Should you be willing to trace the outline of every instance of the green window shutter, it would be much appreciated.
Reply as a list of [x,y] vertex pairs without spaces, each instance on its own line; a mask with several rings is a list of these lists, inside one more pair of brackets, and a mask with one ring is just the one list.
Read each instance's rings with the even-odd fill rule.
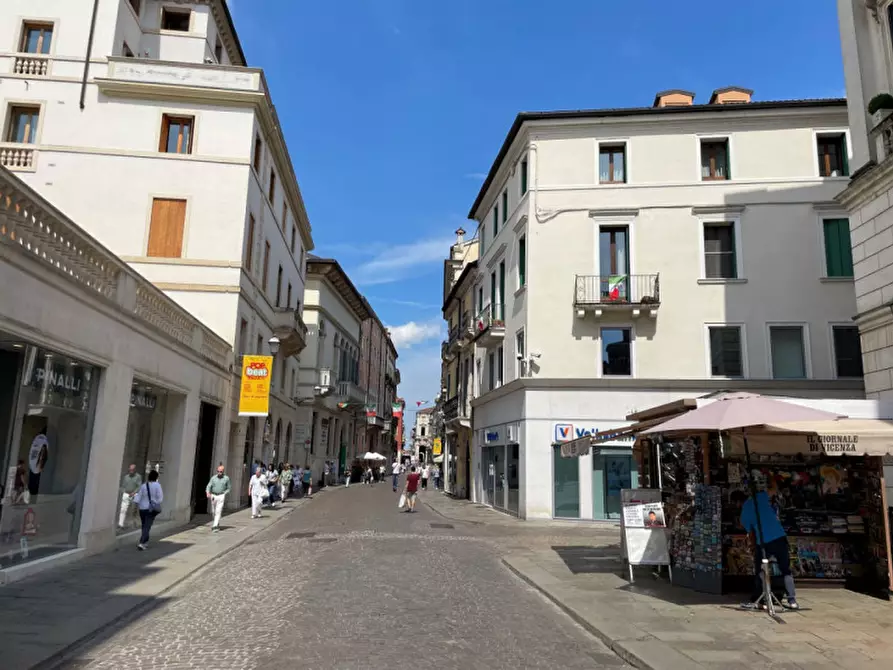
[[837,230],[836,220],[824,220],[823,223],[827,276],[832,277],[840,276],[841,269],[839,259],[840,259],[839,246],[839,236]]
[[519,257],[518,261],[519,265],[519,282],[521,288],[526,285],[526,237],[521,237],[519,241]]

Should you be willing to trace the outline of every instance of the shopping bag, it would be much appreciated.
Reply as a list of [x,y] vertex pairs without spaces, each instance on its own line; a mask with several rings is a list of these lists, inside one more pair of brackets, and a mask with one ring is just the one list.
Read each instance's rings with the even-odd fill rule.
[[405,507],[406,503],[406,497],[405,493],[402,493],[399,499],[398,504],[398,509]]

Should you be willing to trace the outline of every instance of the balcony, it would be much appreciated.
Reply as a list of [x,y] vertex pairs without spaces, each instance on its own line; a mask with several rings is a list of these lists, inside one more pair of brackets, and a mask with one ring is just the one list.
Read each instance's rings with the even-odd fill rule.
[[583,319],[588,311],[600,318],[605,310],[629,312],[634,318],[645,314],[655,318],[660,304],[659,275],[619,275],[609,276],[587,275],[577,275],[575,279],[574,306],[578,317]]
[[475,340],[481,345],[487,347],[503,341],[505,334],[504,307],[501,303],[493,305],[488,305],[474,318]]
[[449,331],[448,340],[448,346],[450,354],[454,354],[458,352],[460,347],[459,344],[459,336],[460,330],[459,326],[452,326]]
[[459,345],[459,349],[462,350],[473,342],[475,334],[474,323],[468,314],[463,314],[460,320],[458,337]]
[[318,371],[317,383],[314,388],[314,394],[320,396],[327,396],[333,389],[331,369],[329,368],[320,368]]
[[13,74],[31,77],[44,77],[48,75],[50,62],[49,57],[41,54],[24,53],[14,55],[13,62]]
[[441,349],[441,357],[442,361],[450,361],[455,359],[456,355],[455,351],[451,349],[449,341],[447,340],[442,342]]
[[0,166],[4,167],[12,171],[33,171],[35,168],[35,148],[33,144],[5,143],[0,143]]
[[365,400],[365,394],[361,388],[355,383],[351,381],[339,381],[337,387],[337,395],[339,402],[351,404],[362,404]]
[[285,357],[298,355],[306,346],[307,329],[298,310],[291,308],[283,308],[275,307],[273,311],[273,328],[274,334],[280,341],[280,353]]
[[470,404],[469,399],[462,399],[459,394],[447,400],[443,408],[444,422],[446,427],[451,433],[458,425],[467,428],[471,428],[470,415]]

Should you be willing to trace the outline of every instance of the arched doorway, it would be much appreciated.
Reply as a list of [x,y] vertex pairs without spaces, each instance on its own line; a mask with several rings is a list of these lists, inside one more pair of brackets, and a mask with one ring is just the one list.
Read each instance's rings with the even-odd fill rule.
[[284,460],[290,463],[292,458],[291,450],[292,438],[292,426],[290,422],[289,422],[286,429],[285,436],[285,441],[283,450],[284,454]]
[[275,428],[272,453],[271,460],[271,464],[277,464],[281,459],[281,446],[282,424],[281,419],[277,419]]

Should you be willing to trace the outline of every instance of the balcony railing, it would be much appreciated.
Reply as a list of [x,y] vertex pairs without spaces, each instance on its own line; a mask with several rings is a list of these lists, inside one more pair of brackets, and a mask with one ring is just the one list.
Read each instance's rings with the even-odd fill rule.
[[492,329],[504,329],[505,325],[504,316],[504,307],[502,304],[486,305],[475,317],[474,324],[475,334],[478,336]]
[[35,147],[30,144],[8,143],[0,143],[0,166],[13,170],[30,170],[34,168]]
[[49,68],[49,58],[45,55],[26,53],[28,54],[19,54],[15,55],[13,63],[13,74],[33,76],[47,76]]
[[344,402],[354,402],[358,403],[364,401],[365,395],[361,388],[356,383],[349,381],[340,381],[338,384],[337,394],[339,399]]
[[445,402],[443,409],[444,421],[449,421],[458,417],[459,403],[459,397],[457,394]]
[[616,275],[610,276],[588,275],[577,275],[575,281],[575,307],[611,307],[660,305],[659,282],[659,275],[653,275]]

